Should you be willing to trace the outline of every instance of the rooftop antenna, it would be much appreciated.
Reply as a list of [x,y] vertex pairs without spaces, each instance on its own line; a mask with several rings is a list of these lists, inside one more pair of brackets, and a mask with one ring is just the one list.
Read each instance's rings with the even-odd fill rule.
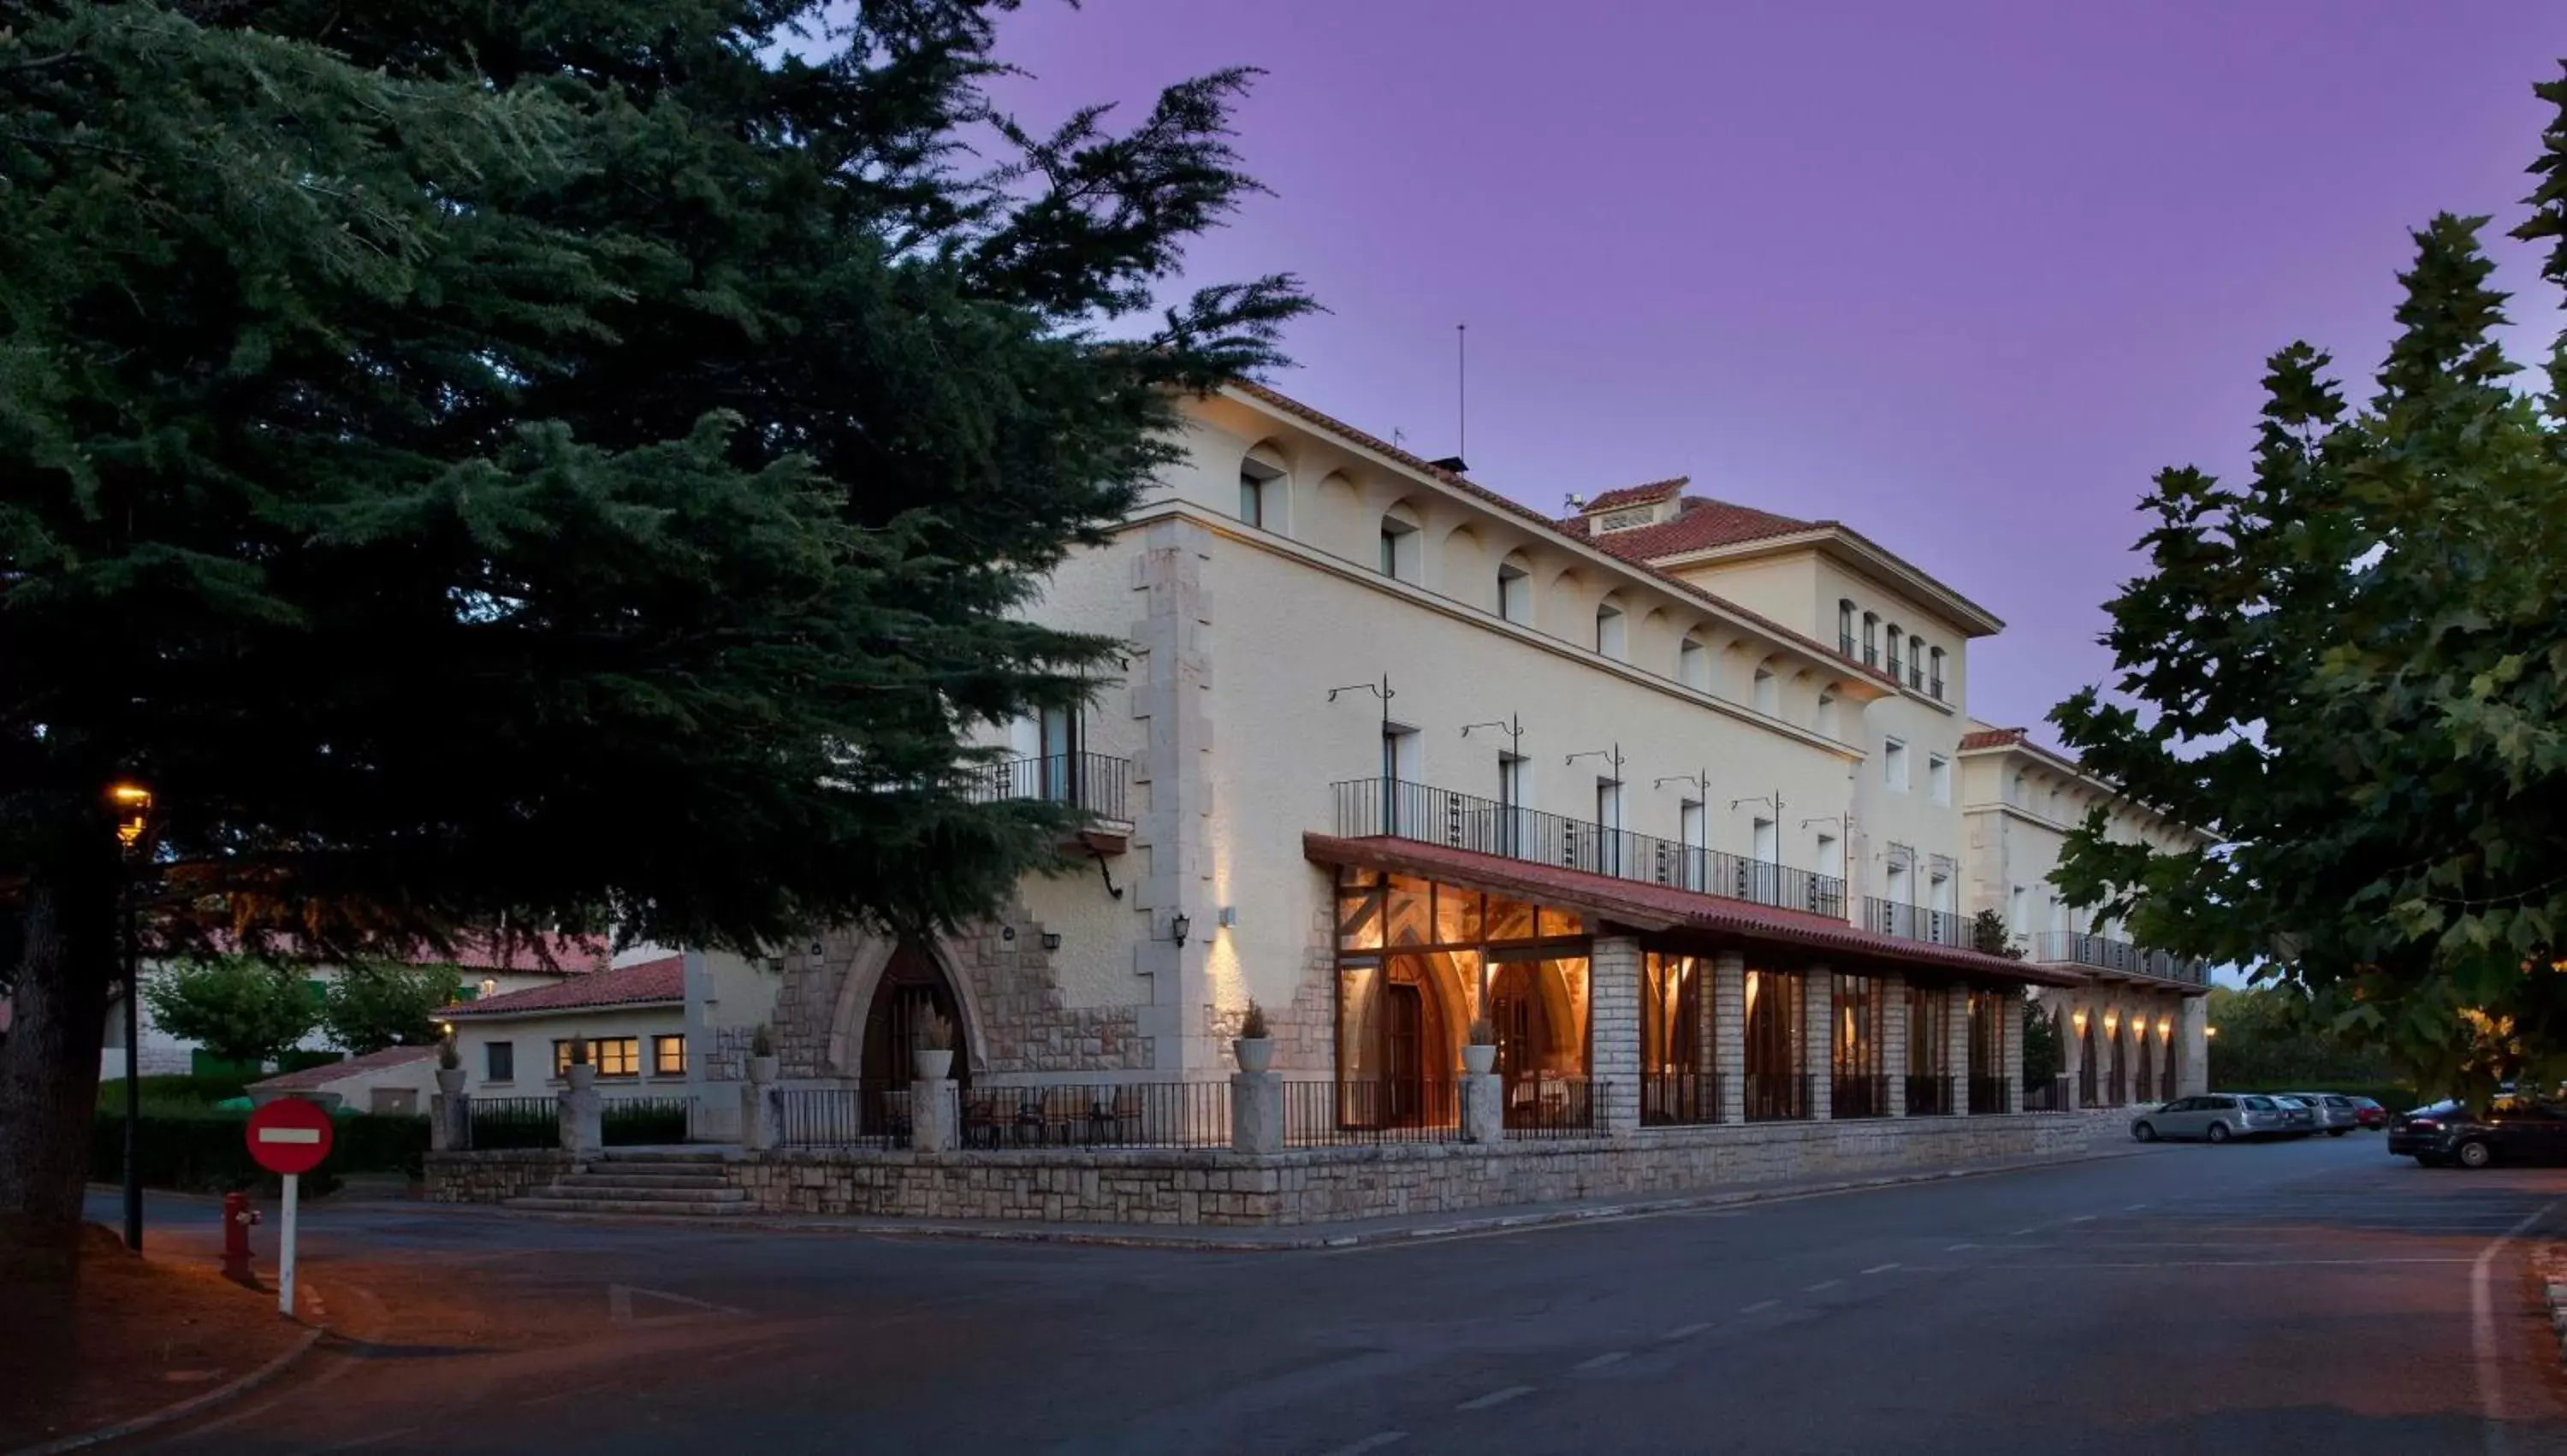
[[1458,475],[1468,473],[1465,457],[1467,445],[1467,324],[1457,323],[1457,452],[1453,455],[1432,461],[1433,466]]

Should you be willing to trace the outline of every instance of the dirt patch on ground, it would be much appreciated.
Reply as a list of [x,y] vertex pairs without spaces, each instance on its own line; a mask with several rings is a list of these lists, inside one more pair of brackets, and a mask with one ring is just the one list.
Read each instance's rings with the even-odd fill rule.
[[33,1378],[0,1377],[0,1451],[14,1450],[134,1419],[213,1389],[260,1368],[304,1338],[310,1329],[278,1315],[274,1291],[251,1290],[224,1280],[209,1262],[135,1258],[112,1232],[92,1225],[82,1243],[77,1301],[67,1318],[46,1318],[47,1329],[21,1327],[11,1332],[35,1341],[15,1373]]

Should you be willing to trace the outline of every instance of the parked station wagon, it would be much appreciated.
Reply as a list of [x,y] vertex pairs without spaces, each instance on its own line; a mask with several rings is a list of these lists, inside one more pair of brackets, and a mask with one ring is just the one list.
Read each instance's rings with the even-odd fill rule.
[[2132,1125],[2133,1137],[2143,1142],[2165,1139],[2196,1139],[2222,1144],[2236,1138],[2258,1138],[2305,1134],[2315,1129],[2315,1115],[2308,1107],[2261,1094],[2218,1093],[2179,1098],[2136,1113]]

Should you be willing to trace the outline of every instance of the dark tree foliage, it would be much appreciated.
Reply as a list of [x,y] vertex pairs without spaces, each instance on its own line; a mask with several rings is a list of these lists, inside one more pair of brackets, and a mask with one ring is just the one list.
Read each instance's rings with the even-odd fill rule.
[[[2559,342],[2543,389],[2526,389],[2495,343],[2505,315],[2477,236],[2488,219],[2441,215],[2418,233],[2394,342],[2367,404],[2354,408],[2329,377],[2329,358],[2303,342],[2272,356],[2252,480],[2233,487],[2190,467],[2163,471],[2146,503],[2157,523],[2142,539],[2151,567],[2109,605],[2117,694],[2085,691],[2052,714],[2068,744],[2132,795],[2215,834],[2217,846],[2175,855],[2108,841],[2098,820],[2074,835],[2059,878],[2072,897],[2126,914],[2141,939],[2296,985],[2328,1033],[2389,1050],[2430,1091],[2475,1089],[2522,1071],[2555,1075],[2567,1058],[2567,983],[2559,930],[2567,899],[2567,337]],[[2567,80],[2538,88],[2563,117],[2548,129],[2523,238],[2548,242],[2547,283],[2567,287]]]
[[1115,519],[1169,456],[1174,393],[1275,365],[1279,329],[1309,306],[1288,276],[1211,288],[1157,308],[1185,247],[1254,190],[1227,142],[1246,71],[1185,82],[1131,122],[1097,110],[1043,132],[993,110],[995,0],[520,0],[516,3],[0,0],[0,889],[19,924],[15,1030],[0,1047],[0,1254],[66,1235],[77,1210],[119,872],[102,793],[126,773],[155,789],[153,938],[181,947],[206,931],[342,963],[490,926],[602,925],[655,939],[746,947],[819,921],[938,922],[975,914],[1052,853],[1055,807],[980,801],[966,742],[985,724],[1092,693],[1112,646],[1014,620],[1043,571]]

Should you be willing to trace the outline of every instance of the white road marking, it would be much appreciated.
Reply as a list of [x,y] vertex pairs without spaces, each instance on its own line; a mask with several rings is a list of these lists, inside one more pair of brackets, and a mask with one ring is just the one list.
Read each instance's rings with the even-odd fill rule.
[[1515,1399],[1532,1392],[1534,1387],[1527,1385],[1514,1385],[1500,1389],[1461,1403],[1454,1408],[1458,1411],[1475,1411],[1492,1407]]
[[1599,1368],[1622,1360],[1628,1357],[1628,1351],[1613,1350],[1601,1353],[1578,1363],[1573,1368],[1580,1371]]
[[1957,1252],[1982,1248],[1977,1244],[1964,1242],[1947,1245],[1945,1252]]
[[1861,1275],[1867,1276],[1875,1275],[1899,1269],[1901,1265],[1895,1262],[1890,1262],[1859,1271]]
[[2087,1216],[2076,1216],[2067,1220],[2068,1223],[2075,1224],[2095,1221],[2096,1216],[2089,1215]]
[[2038,1232],[2040,1226],[2032,1226],[2014,1231],[2009,1237],[2023,1237]]
[[2126,1211],[2137,1211],[2145,1209],[2150,1206],[2145,1203],[2135,1203],[2126,1206]]
[[2495,1257],[2509,1244],[2559,1206],[2555,1200],[2529,1214],[2489,1243],[2472,1262],[2471,1284],[2472,1341],[2481,1411],[2485,1421],[2484,1446],[2490,1456],[2507,1456],[2511,1443],[2502,1425],[2506,1414],[2497,1335],[2492,1307],[2489,1272]]
[[1403,1430],[1394,1430],[1375,1433],[1330,1452],[1326,1456],[1359,1456],[1363,1453],[1373,1451],[1405,1439],[1408,1433]]
[[1775,1300],[1767,1300],[1741,1308],[1741,1314],[1751,1314],[1775,1308],[1779,1302]]
[[623,1285],[611,1284],[607,1287],[611,1320],[634,1321],[633,1299],[637,1295],[695,1309],[712,1313],[746,1316],[746,1310],[668,1292]]
[[1816,1293],[1843,1286],[1845,1282],[1841,1279],[1821,1282],[1805,1288],[1805,1293]]
[[1668,1341],[1685,1339],[1709,1329],[1711,1325],[1707,1322],[1698,1322],[1679,1326],[1666,1332],[1661,1338]]

